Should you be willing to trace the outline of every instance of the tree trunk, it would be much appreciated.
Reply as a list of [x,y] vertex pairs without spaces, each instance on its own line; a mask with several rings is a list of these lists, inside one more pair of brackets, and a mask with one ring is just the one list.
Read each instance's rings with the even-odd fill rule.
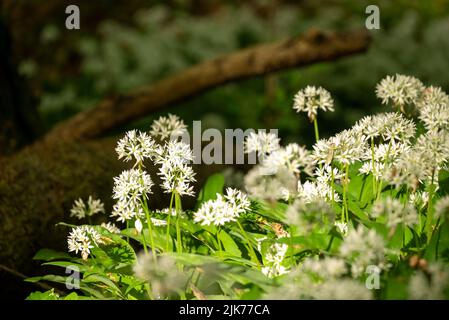
[[17,73],[16,67],[13,63],[11,55],[11,51],[10,34],[0,18],[0,155],[10,154],[25,144],[31,142],[37,135],[39,128],[39,119],[36,108],[35,102],[25,84],[19,77]]

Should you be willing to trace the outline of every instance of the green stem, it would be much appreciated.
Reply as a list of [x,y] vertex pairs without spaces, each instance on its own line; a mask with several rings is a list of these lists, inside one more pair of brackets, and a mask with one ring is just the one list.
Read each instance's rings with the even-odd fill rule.
[[426,225],[427,243],[429,243],[433,234],[432,226],[433,218],[433,211],[432,204],[435,186],[434,188],[434,182],[435,170],[433,170],[432,174],[431,183],[429,187],[429,197],[427,211]]
[[330,164],[331,172],[331,197],[333,207],[335,204],[334,194],[335,190],[334,182],[335,176],[334,178],[334,173],[332,165],[332,161]]
[[372,178],[373,188],[373,197],[377,196],[376,195],[376,176],[375,159],[374,142],[374,137],[371,137],[371,144],[372,162],[372,172],[373,180]]
[[142,234],[143,244],[145,254],[148,254],[148,252],[146,240],[145,234],[144,230],[142,230]]
[[345,176],[343,186],[343,194],[342,213],[342,222],[348,222],[349,219],[348,214],[347,195],[347,191],[349,176],[349,166],[347,163],[345,166]]
[[169,242],[171,241],[170,234],[170,227],[171,223],[172,209],[174,197],[174,192],[172,192],[168,214],[167,224],[166,233],[166,252],[168,252],[169,248]]
[[317,143],[319,139],[319,132],[317,118],[315,117],[313,121],[314,125],[314,128],[316,141]]
[[249,251],[250,254],[257,264],[258,267],[260,267],[260,264],[256,254],[246,233],[246,232],[243,228],[239,221],[237,219],[237,224],[239,227],[242,233],[242,234],[247,242]]
[[219,253],[220,258],[223,259],[223,254],[222,249],[221,242],[219,238],[219,234],[221,230],[221,229],[219,226],[216,234],[216,237]]
[[149,211],[146,198],[144,194],[143,199],[143,207],[145,212],[147,223],[148,228],[150,236],[150,241],[151,249],[153,257],[154,262],[157,263],[156,253],[156,249],[154,245],[153,230],[152,225],[152,221],[149,214]]
[[[384,163],[384,172],[389,160],[389,156],[391,148],[391,141],[390,141],[387,149],[386,156]],[[379,199],[383,186],[383,180],[381,179],[378,186],[376,200]]]
[[182,253],[182,244],[181,233],[179,223],[180,214],[181,206],[180,197],[178,193],[175,193],[175,200],[176,220],[176,224],[177,244],[177,252]]

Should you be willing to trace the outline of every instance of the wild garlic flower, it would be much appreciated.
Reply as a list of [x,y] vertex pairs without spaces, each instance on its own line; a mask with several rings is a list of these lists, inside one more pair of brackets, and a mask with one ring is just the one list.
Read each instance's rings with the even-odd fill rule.
[[312,296],[314,299],[321,300],[369,300],[373,298],[372,294],[372,290],[368,289],[365,285],[353,279],[344,278],[342,279],[332,279],[319,284],[313,289]]
[[349,228],[348,229],[348,224],[344,222],[340,221],[335,221],[335,223],[334,224],[337,229],[343,236],[347,236]]
[[269,247],[267,252],[264,258],[264,265],[261,270],[263,274],[270,278],[272,278],[288,273],[287,268],[283,264],[288,248],[288,245],[283,243],[274,243]]
[[164,162],[159,170],[158,174],[162,180],[161,188],[162,187],[166,193],[170,193],[174,192],[180,195],[185,195],[194,196],[193,186],[189,183],[196,181],[194,177],[195,175],[191,167],[184,163]]
[[366,175],[370,174],[374,174],[375,179],[378,181],[384,176],[384,171],[385,167],[384,163],[380,162],[374,162],[374,173],[373,170],[373,166],[372,162],[364,162],[360,168],[359,167],[359,172]]
[[404,111],[404,106],[413,104],[420,96],[425,88],[423,84],[417,79],[413,77],[397,74],[394,76],[388,76],[379,83],[376,88],[376,92],[377,96],[381,99],[383,104],[387,104],[391,101],[395,107],[401,107],[401,111]]
[[365,136],[370,139],[378,137],[382,137],[383,141],[388,141],[405,143],[409,143],[409,139],[415,135],[416,127],[413,121],[405,118],[402,114],[395,112],[391,112],[387,113],[382,113],[370,116],[367,116],[356,122],[352,129],[353,131]]
[[285,168],[290,171],[294,174],[298,174],[302,171],[311,176],[314,166],[314,162],[309,151],[303,146],[301,146],[295,143],[291,143],[285,147],[282,147],[272,152],[265,157],[262,161],[261,165],[266,174],[275,174],[279,170]]
[[153,226],[159,227],[161,226],[165,226],[167,225],[167,221],[161,219],[151,218],[150,217]]
[[429,131],[419,136],[416,142],[415,147],[417,151],[423,153],[421,154],[427,153],[433,160],[434,164],[429,167],[437,168],[448,162],[449,158],[449,132],[442,130],[438,131]]
[[302,199],[297,199],[287,207],[285,221],[288,225],[296,227],[298,232],[305,235],[313,231],[313,229],[320,228],[326,228],[334,222],[335,218],[335,213],[333,209],[325,200],[320,198],[308,203]]
[[89,226],[81,226],[73,228],[69,235],[67,240],[68,244],[68,248],[69,252],[75,252],[75,254],[81,253],[82,260],[87,260],[92,248],[103,242],[100,235],[96,230]]
[[339,249],[340,256],[348,261],[351,266],[351,272],[354,277],[358,277],[364,274],[366,267],[370,265],[375,265],[381,269],[386,269],[385,248],[383,238],[376,233],[373,229],[367,229],[360,225],[359,225],[357,229],[350,229]]
[[404,224],[406,226],[412,227],[413,225],[418,223],[418,215],[416,210],[414,206],[408,203],[403,204],[399,200],[388,197],[388,198],[379,200],[374,203],[371,213],[372,217],[377,219],[381,218],[385,219],[387,228],[394,228],[398,225]]
[[272,133],[267,133],[263,131],[258,131],[258,133],[251,132],[245,139],[245,152],[247,153],[256,152],[260,154],[265,155],[270,153],[280,148],[279,143],[279,139],[276,134]]
[[430,153],[424,152],[415,148],[411,148],[402,154],[395,162],[395,163],[384,171],[383,180],[397,187],[405,185],[413,191],[417,189],[419,185],[425,181],[427,181],[432,174],[432,168],[436,164],[430,155]]
[[131,130],[126,133],[124,138],[120,139],[117,144],[116,150],[119,159],[124,159],[125,163],[134,159],[136,163],[142,163],[146,159],[152,159],[161,152],[160,148],[155,142],[147,133],[136,130]]
[[331,187],[328,183],[324,183],[316,181],[307,181],[302,184],[300,180],[298,183],[297,196],[299,199],[303,199],[307,203],[317,201],[321,199],[329,200],[333,200],[337,202],[341,201],[339,194],[335,192],[333,192]]
[[162,116],[157,120],[152,123],[151,128],[150,134],[153,138],[158,139],[161,141],[164,141],[168,139],[173,140],[183,135],[186,131],[187,126],[185,124],[182,119],[177,116],[172,114],[168,114],[168,117]]
[[137,278],[147,282],[151,282],[151,286],[152,294],[156,297],[166,297],[173,293],[177,293],[185,288],[187,280],[186,274],[182,273],[177,266],[175,260],[169,256],[158,256],[155,262],[151,254],[140,253],[137,257],[136,261],[133,267],[133,272]]
[[297,177],[289,169],[282,167],[277,169],[274,175],[267,175],[266,169],[260,165],[256,165],[244,176],[244,183],[245,189],[251,197],[259,199],[272,200],[277,200],[282,199],[287,200],[297,193]]
[[188,163],[194,160],[193,154],[189,144],[183,142],[181,141],[171,140],[166,142],[163,149],[162,153],[156,158],[156,163],[162,164],[167,162],[174,163]]
[[144,215],[143,209],[140,203],[136,200],[118,200],[116,204],[114,205],[112,210],[111,217],[116,218],[118,222],[125,222],[134,218],[139,217],[143,217]]
[[320,109],[324,111],[334,111],[334,102],[329,92],[321,87],[307,86],[305,89],[301,90],[295,95],[293,108],[298,112],[307,112],[309,118],[312,122],[316,118],[318,110]]
[[428,299],[431,300],[441,300],[445,299],[445,292],[449,287],[449,269],[445,265],[435,262],[437,263],[432,263],[426,268],[426,272],[419,271],[411,277],[408,290],[409,294],[409,299],[422,300]]
[[306,258],[302,264],[300,268],[303,272],[312,273],[316,277],[318,277],[323,280],[327,280],[333,278],[338,278],[344,275],[348,272],[345,261],[339,258],[333,257],[325,257],[324,259],[310,258]]
[[89,196],[87,203],[86,205],[81,198],[77,200],[75,200],[75,202],[73,206],[70,211],[70,215],[71,217],[75,217],[79,219],[83,219],[83,218],[92,216],[99,213],[103,213],[105,212],[104,205],[99,199],[93,199],[92,196]]
[[449,96],[439,87],[430,86],[426,88],[425,88],[422,93],[419,100],[417,100],[415,104],[418,109],[422,109],[424,107],[429,105],[436,106],[445,106],[449,105]]
[[441,129],[447,130],[449,127],[449,105],[433,105],[429,104],[424,106],[420,109],[419,119],[423,122],[426,129],[430,131],[437,131]]
[[171,211],[170,210],[170,208],[165,208],[161,209],[157,209],[153,212],[160,214],[168,215],[169,213],[170,212],[171,214],[171,216],[176,216],[177,214],[176,210],[172,208]]
[[313,147],[313,157],[317,163],[326,164],[330,164],[334,160],[346,165],[352,164],[361,159],[366,152],[366,146],[367,136],[364,135],[354,130],[345,130],[328,139],[320,139]]
[[171,140],[165,144],[164,151],[160,157],[156,161],[156,163],[161,164],[158,174],[161,178],[162,182],[161,186],[166,193],[170,193],[175,192],[182,196],[183,195],[187,195],[194,196],[193,186],[190,184],[196,181],[194,177],[195,175],[192,168],[187,163],[193,160],[193,155],[189,145],[179,141]]
[[410,203],[416,207],[416,208],[421,209],[425,208],[427,205],[429,200],[429,196],[428,192],[425,192],[417,191],[415,192],[410,194],[409,200],[409,204]]
[[332,180],[340,180],[344,178],[344,173],[339,170],[339,169],[335,167],[333,168],[329,165],[326,164],[320,168],[319,167],[315,169],[315,174],[316,180],[318,183],[329,184],[329,186],[332,182]]
[[148,173],[142,170],[134,169],[130,169],[122,172],[119,176],[114,178],[113,198],[125,202],[134,202],[138,201],[142,197],[147,197],[147,194],[151,194],[152,192],[153,181]]
[[106,223],[102,223],[101,226],[111,233],[118,234],[122,231],[113,223],[109,222]]
[[444,219],[449,217],[449,196],[444,196],[435,203],[435,208],[434,206],[435,212],[435,217],[438,218]]
[[245,194],[235,189],[227,188],[225,195],[217,194],[217,199],[206,201],[194,214],[194,221],[203,225],[210,225],[212,224],[218,226],[231,222],[236,221],[241,214],[247,212],[250,208],[250,202]]

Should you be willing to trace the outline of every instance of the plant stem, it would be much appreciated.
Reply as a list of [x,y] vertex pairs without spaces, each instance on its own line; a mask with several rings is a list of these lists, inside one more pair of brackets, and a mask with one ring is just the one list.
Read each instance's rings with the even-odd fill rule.
[[348,222],[349,219],[348,214],[347,194],[347,190],[349,177],[349,166],[347,163],[345,166],[345,176],[343,186],[343,195],[342,214],[342,222]]
[[[384,163],[384,172],[389,160],[389,156],[391,148],[391,141],[390,141],[387,149],[386,156]],[[381,179],[378,186],[376,200],[379,199],[381,191],[382,191],[383,185],[383,180]]]
[[433,210],[432,203],[434,192],[435,186],[434,188],[434,184],[435,168],[432,172],[432,174],[431,183],[429,187],[429,197],[427,209],[426,228],[427,242],[429,245],[432,236],[433,234],[432,226],[433,218]]
[[334,207],[335,203],[334,195],[335,189],[334,182],[335,176],[334,178],[334,173],[332,165],[332,161],[330,164],[331,172],[331,192],[332,190],[331,196],[332,204]]
[[245,230],[243,228],[239,221],[237,219],[237,224],[239,227],[242,233],[242,234],[247,242],[248,243],[248,247],[249,251],[250,254],[257,264],[258,267],[260,267],[260,264],[256,254],[247,235]]
[[169,208],[168,215],[166,233],[166,252],[168,252],[169,248],[169,242],[171,241],[170,236],[170,228],[172,212],[172,209],[174,197],[174,192],[172,192]]
[[180,212],[181,208],[180,197],[178,193],[175,193],[175,200],[176,220],[176,224],[177,244],[177,252],[182,253],[182,244],[181,233],[179,225]]
[[146,241],[145,234],[144,230],[142,230],[142,234],[143,244],[145,254],[148,254],[147,244]]
[[219,254],[220,258],[223,259],[223,254],[222,249],[221,242],[219,238],[219,234],[221,230],[221,229],[219,226],[216,234],[216,238],[218,246]]
[[153,231],[152,226],[152,221],[149,214],[149,211],[146,198],[144,194],[143,198],[144,200],[143,206],[146,216],[148,228],[150,236],[150,241],[151,249],[153,257],[154,262],[157,263],[156,253],[156,249],[154,245]]
[[374,142],[374,138],[372,135],[371,140],[371,144],[372,162],[372,172],[373,180],[372,178],[373,188],[373,197],[377,196],[376,195],[376,176],[375,159]]
[[319,139],[319,132],[317,118],[315,117],[313,121],[314,125],[314,128],[316,141],[317,143]]

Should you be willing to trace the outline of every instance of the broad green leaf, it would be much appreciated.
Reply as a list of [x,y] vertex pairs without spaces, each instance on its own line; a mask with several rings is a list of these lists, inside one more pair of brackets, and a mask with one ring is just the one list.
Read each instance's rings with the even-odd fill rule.
[[33,260],[38,260],[49,261],[59,259],[67,259],[69,260],[74,258],[69,254],[64,252],[59,252],[54,250],[48,249],[41,249],[34,255]]
[[238,246],[235,242],[230,235],[223,230],[221,230],[219,234],[219,239],[223,245],[226,252],[232,255],[239,257],[241,257],[242,254]]
[[39,291],[31,293],[26,299],[27,300],[59,300],[59,295],[54,292],[54,289],[50,289],[50,290],[43,292],[39,292]]

